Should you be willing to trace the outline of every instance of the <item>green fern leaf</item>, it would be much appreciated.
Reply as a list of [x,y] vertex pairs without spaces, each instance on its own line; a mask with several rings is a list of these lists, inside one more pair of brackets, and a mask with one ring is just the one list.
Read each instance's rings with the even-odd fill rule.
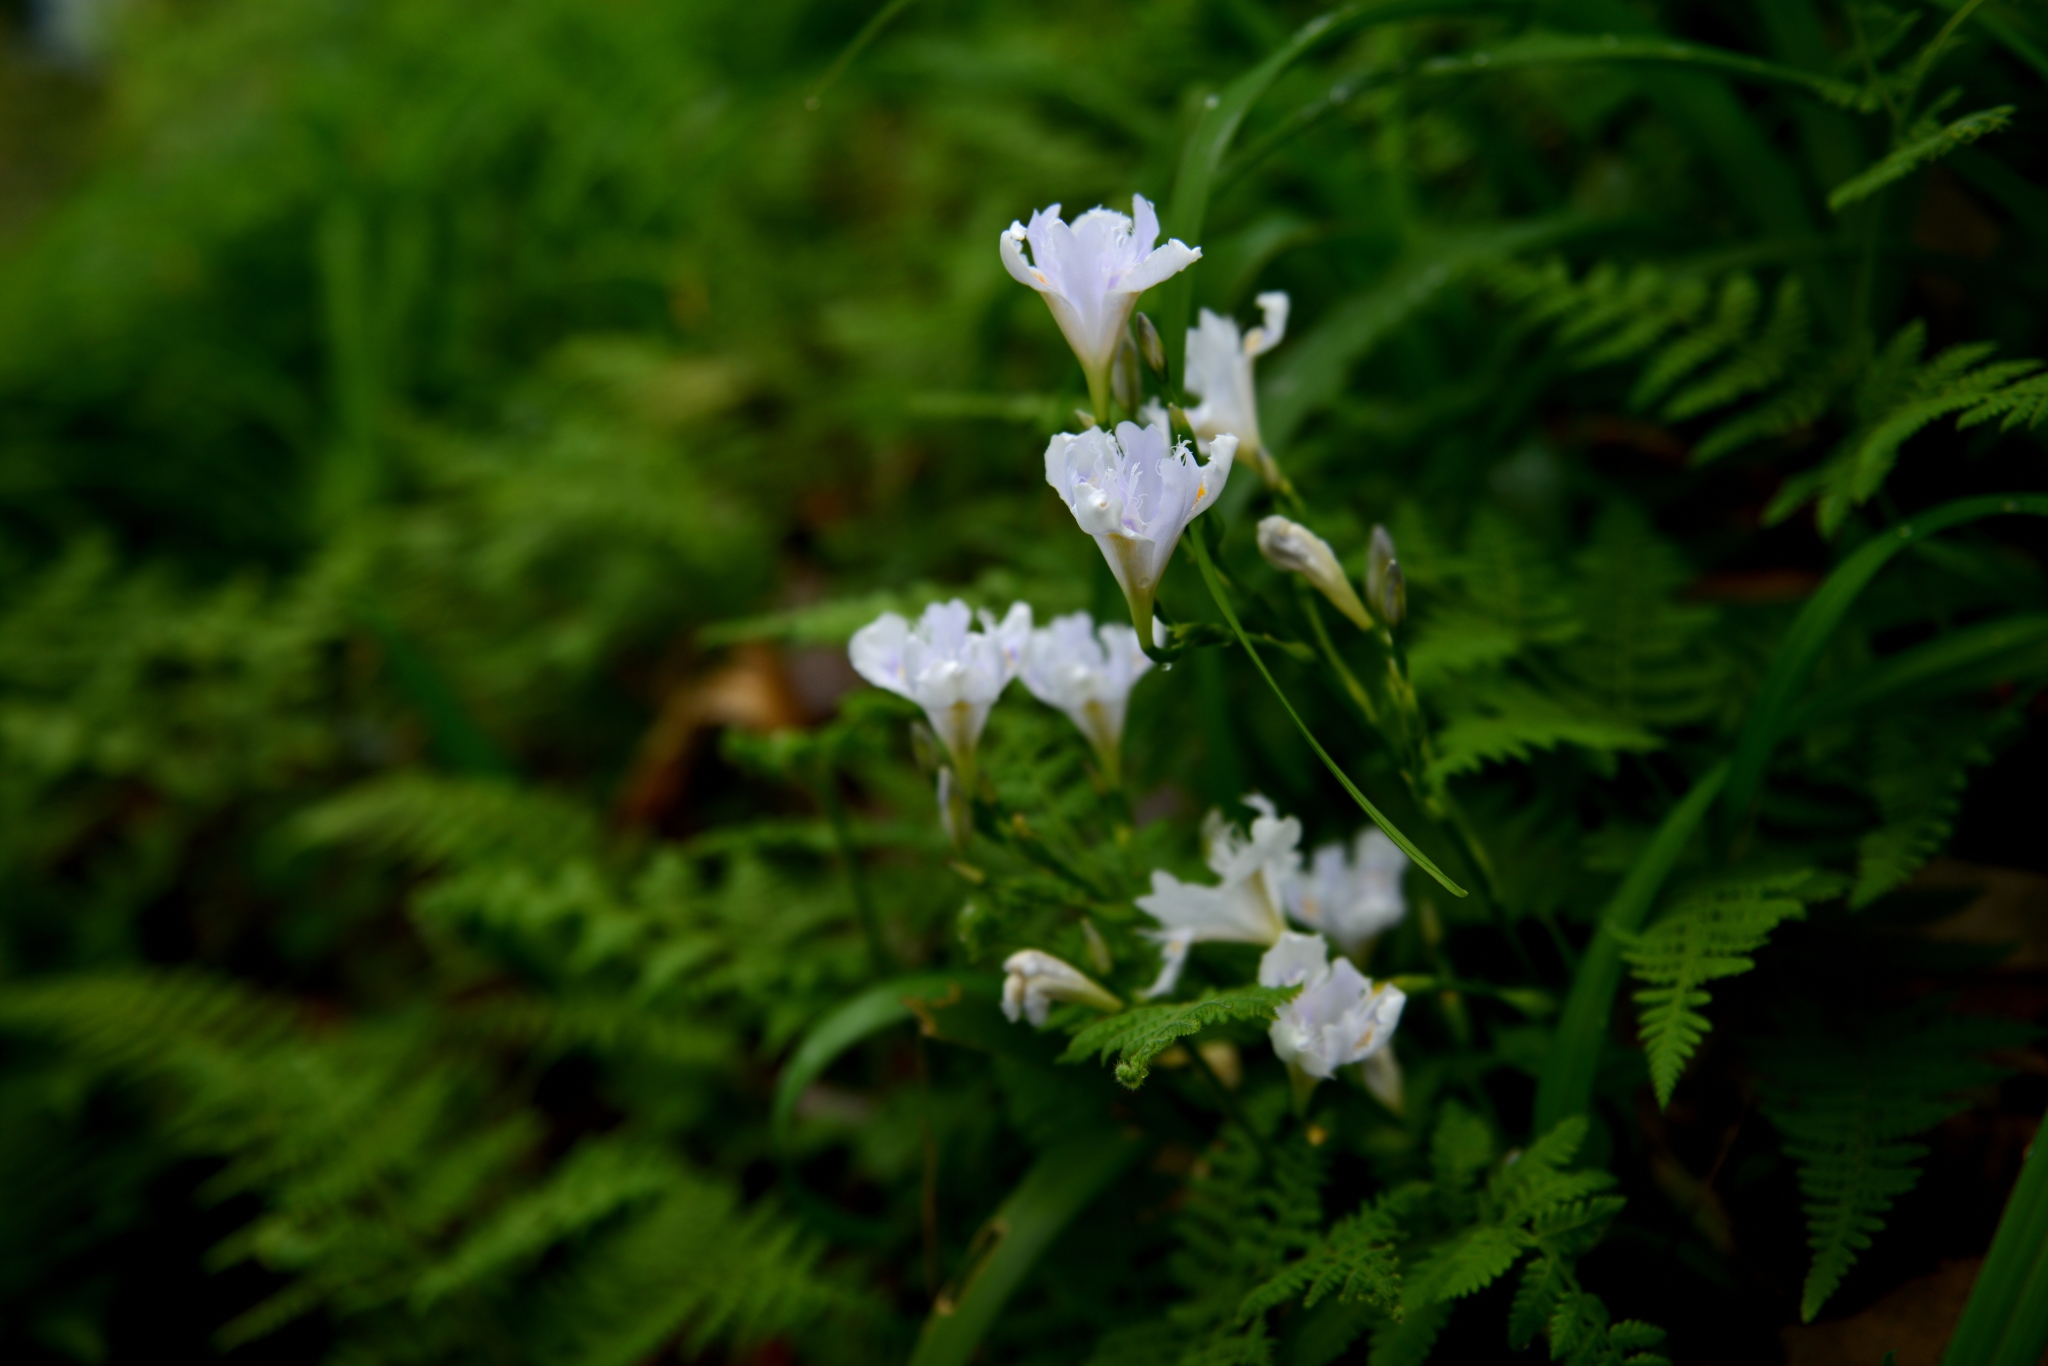
[[1724,281],[1712,316],[1697,328],[1672,340],[1645,367],[1630,398],[1630,406],[1640,411],[1649,408],[1675,384],[1718,357],[1740,347],[1747,339],[1762,297],[1754,277],[1737,273]]
[[1663,747],[1660,738],[1644,727],[1587,706],[1583,710],[1556,696],[1515,681],[1499,680],[1466,691],[1459,713],[1452,716],[1437,737],[1437,753],[1425,776],[1437,788],[1456,776],[1477,771],[1492,763],[1527,760],[1537,752],[1570,745],[1600,754],[1652,751]]
[[1531,1260],[1525,1268],[1510,1308],[1508,1335],[1509,1347],[1518,1352],[1527,1348],[1539,1334],[1544,1332],[1561,1296],[1567,1291],[1569,1283],[1563,1265],[1554,1258],[1541,1257]]
[[1437,1247],[1418,1265],[1414,1274],[1414,1298],[1425,1301],[1454,1300],[1478,1292],[1507,1272],[1529,1245],[1521,1231],[1493,1223],[1484,1223],[1465,1228]]
[[1958,428],[1968,428],[1998,417],[2002,418],[2001,430],[2009,430],[2023,424],[2032,429],[2048,417],[2048,374],[2037,374],[2009,385],[2003,389],[1980,399],[1957,419]]
[[1424,1366],[1453,1309],[1454,1301],[1442,1300],[1410,1306],[1405,1317],[1397,1322],[1388,1322],[1377,1327],[1372,1334],[1368,1358],[1369,1366]]
[[1699,1010],[1712,1000],[1703,983],[1744,973],[1755,965],[1748,955],[1762,945],[1780,922],[1803,915],[1802,903],[1785,890],[1808,879],[1804,872],[1783,878],[1719,888],[1684,899],[1652,927],[1625,940],[1624,955],[1638,980],[1646,984],[1634,997],[1640,1008],[1639,1029],[1660,1106],[1667,1106],[1680,1074],[1711,1026]]
[[1786,1153],[1798,1162],[1813,1258],[1802,1296],[1802,1319],[1812,1321],[1883,1224],[1891,1203],[1918,1183],[1917,1161],[1925,1149],[1907,1140],[1967,1106],[1957,1092],[1997,1080],[2006,1070],[1982,1060],[1984,1052],[2025,1043],[2035,1031],[2005,1020],[1955,1015],[1940,1002],[1880,1016],[1873,1032],[1859,1036],[1838,1036],[1816,1021],[1756,1049],[1763,1066],[1762,1108],[1784,1137]]
[[1088,1025],[1074,1036],[1061,1061],[1073,1062],[1095,1055],[1106,1061],[1111,1053],[1119,1054],[1116,1076],[1126,1088],[1137,1089],[1149,1075],[1151,1061],[1181,1039],[1213,1025],[1236,1021],[1263,1022],[1273,1019],[1279,1007],[1298,993],[1299,988],[1272,988],[1252,986],[1216,993],[1196,1001],[1139,1006]]
[[1857,876],[1850,898],[1851,909],[1861,909],[1905,881],[1943,847],[1971,767],[1989,762],[1995,737],[2009,726],[2010,718],[1998,715],[1987,720],[1965,716],[1961,718],[1936,718],[1934,725],[1898,717],[1881,724],[1872,740],[1870,787],[1885,821],[1859,838]]
[[1918,169],[1983,136],[2008,126],[2015,107],[2008,104],[1966,114],[1942,127],[1916,128],[1911,139],[1865,170],[1835,188],[1827,198],[1830,210],[1837,213]]
[[585,1141],[560,1164],[546,1182],[501,1204],[484,1224],[468,1235],[449,1257],[427,1271],[412,1289],[411,1302],[416,1311],[424,1312],[449,1295],[513,1266],[534,1261],[557,1243],[584,1232],[615,1215],[667,1195],[680,1178],[673,1160],[653,1149],[609,1138]]
[[[1810,350],[1811,316],[1797,278],[1787,278],[1778,288],[1768,321],[1754,337],[1734,333],[1738,320],[1745,333],[1754,305],[1738,318],[1730,315],[1722,325],[1730,331],[1725,349],[1731,353],[1726,362],[1677,393],[1663,407],[1661,416],[1675,422],[1721,409],[1743,398],[1769,390],[1793,373]],[[1720,336],[1709,330],[1694,335],[1718,341]],[[1732,277],[1730,288],[1747,277]],[[1756,287],[1751,282],[1748,292],[1753,296]]]

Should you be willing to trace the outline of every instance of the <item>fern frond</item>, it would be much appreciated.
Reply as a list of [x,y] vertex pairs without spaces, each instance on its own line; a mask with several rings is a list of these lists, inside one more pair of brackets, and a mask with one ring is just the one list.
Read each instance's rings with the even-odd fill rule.
[[1116,1077],[1126,1088],[1137,1089],[1149,1075],[1152,1060],[1181,1039],[1212,1025],[1238,1021],[1259,1022],[1272,1021],[1280,1005],[1291,999],[1300,989],[1250,986],[1217,993],[1192,1002],[1142,1005],[1083,1027],[1073,1038],[1061,1061],[1074,1062],[1094,1055],[1106,1061],[1112,1053],[1118,1054]]
[[1830,211],[1838,212],[1951,152],[2008,126],[2015,107],[2008,104],[1969,113],[1941,127],[1916,127],[1910,140],[1871,166],[1835,188],[1827,198]]
[[1748,955],[1762,945],[1780,922],[1803,915],[1803,904],[1786,889],[1806,880],[1806,873],[1725,887],[1685,898],[1648,930],[1628,937],[1622,950],[1636,978],[1646,985],[1633,996],[1641,1009],[1638,1026],[1660,1106],[1667,1106],[1682,1071],[1710,1027],[1699,1009],[1712,1001],[1703,984],[1749,971],[1755,965]]
[[586,1232],[615,1215],[666,1195],[680,1178],[673,1160],[650,1148],[609,1138],[584,1141],[541,1184],[504,1202],[445,1259],[428,1270],[413,1288],[410,1299],[416,1311],[425,1312],[450,1294],[475,1285],[514,1266],[533,1262],[557,1243]]
[[1629,405],[1639,411],[1652,407],[1674,385],[1718,357],[1740,348],[1747,339],[1762,297],[1755,278],[1744,274],[1731,275],[1722,285],[1712,316],[1692,331],[1684,333],[1662,348],[1643,370],[1632,393]]
[[1427,781],[1436,786],[1462,774],[1478,771],[1489,764],[1529,759],[1534,753],[1569,745],[1603,754],[1652,751],[1662,747],[1661,739],[1644,727],[1590,707],[1578,708],[1555,695],[1518,682],[1500,680],[1468,691],[1458,712],[1453,714],[1436,739],[1436,757],[1427,771]]
[[821,1248],[765,1203],[742,1208],[732,1190],[697,1177],[682,1175],[658,1204],[588,1248],[533,1298],[531,1331],[540,1344],[540,1358],[599,1366],[631,1366],[674,1337],[693,1355],[716,1343],[751,1344],[800,1328],[829,1311],[843,1327],[857,1327],[865,1313],[857,1300],[838,1291],[817,1269]]
[[303,848],[350,844],[376,854],[426,866],[509,859],[547,866],[594,853],[600,846],[598,823],[589,807],[535,787],[498,780],[448,777],[419,772],[401,772],[369,780],[302,812],[290,828],[293,839]]
[[1650,726],[1677,725],[1707,717],[1717,707],[1725,670],[1706,648],[1705,634],[1717,617],[1713,609],[1683,602],[1680,595],[1696,575],[1641,514],[1620,503],[1603,510],[1584,549],[1575,558],[1575,610],[1586,626],[1582,634],[1563,648],[1559,656],[1566,670],[1606,714]]
[[1874,1031],[1861,1036],[1839,1036],[1817,1022],[1760,1048],[1763,1111],[1784,1137],[1786,1153],[1798,1162],[1813,1258],[1802,1295],[1801,1318],[1811,1322],[1882,1226],[1893,1201],[1916,1185],[1923,1146],[1905,1140],[1967,1107],[1958,1092],[1997,1080],[2007,1070],[1982,1060],[1986,1052],[2023,1043],[2035,1032],[2006,1020],[1957,1015],[1935,1002],[1880,1016]]
[[2032,429],[2048,417],[2048,374],[2037,374],[2011,384],[2002,390],[1981,398],[1957,419],[1957,428],[1968,428],[1988,421],[1995,417],[2002,418],[2001,430],[2009,430],[2023,424]]
[[[1798,278],[1789,276],[1778,288],[1768,320],[1756,336],[1730,335],[1725,347],[1716,347],[1709,355],[1724,349],[1731,353],[1723,364],[1674,395],[1660,410],[1665,420],[1678,421],[1721,409],[1741,399],[1770,390],[1793,373],[1808,356],[1811,345],[1811,316]],[[1738,319],[1730,316],[1724,325],[1732,333]],[[1746,327],[1753,308],[1738,320]],[[1736,276],[1729,287],[1747,277]],[[1715,332],[1703,335],[1719,341]]]
[[1383,1201],[1354,1213],[1333,1226],[1326,1240],[1248,1294],[1238,1312],[1242,1320],[1298,1298],[1309,1308],[1330,1295],[1341,1301],[1364,1301],[1400,1316],[1401,1272],[1396,1246],[1399,1234],[1395,1218]]
[[1904,717],[1888,719],[1878,727],[1871,746],[1870,789],[1885,820],[1859,839],[1856,881],[1850,896],[1851,909],[1860,909],[1901,884],[1938,852],[1948,837],[1970,767],[1990,762],[1993,741],[2011,719],[1998,715],[1988,719],[1966,718],[1933,718],[1933,724]]
[[1454,1301],[1437,1300],[1410,1306],[1404,1318],[1399,1321],[1389,1321],[1375,1328],[1371,1337],[1368,1358],[1369,1366],[1424,1366],[1452,1312]]

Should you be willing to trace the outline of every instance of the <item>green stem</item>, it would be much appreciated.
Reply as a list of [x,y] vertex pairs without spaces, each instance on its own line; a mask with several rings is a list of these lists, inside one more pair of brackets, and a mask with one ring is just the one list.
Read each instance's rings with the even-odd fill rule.
[[837,853],[876,973],[882,977],[892,974],[899,969],[887,946],[859,857],[853,843],[849,821],[837,784],[838,766],[834,755],[825,763],[819,789]]
[[1186,1040],[1183,1045],[1191,1059],[1193,1067],[1203,1076],[1213,1092],[1226,1119],[1235,1124],[1243,1131],[1258,1153],[1262,1165],[1270,1168],[1274,1156],[1267,1140],[1251,1122],[1234,1096],[1192,1040]]
[[1378,730],[1381,725],[1378,711],[1368,692],[1338,654],[1314,601],[1314,591],[1304,582],[1298,582],[1296,588],[1319,650],[1326,662],[1338,676],[1346,691],[1369,725]]
[[1279,686],[1244,630],[1218,578],[1216,569],[1200,536],[1189,537],[1193,555],[1211,595],[1276,698],[1319,759],[1369,817],[1415,862],[1452,894],[1461,898],[1469,894],[1451,879],[1365,797],[1314,736]]

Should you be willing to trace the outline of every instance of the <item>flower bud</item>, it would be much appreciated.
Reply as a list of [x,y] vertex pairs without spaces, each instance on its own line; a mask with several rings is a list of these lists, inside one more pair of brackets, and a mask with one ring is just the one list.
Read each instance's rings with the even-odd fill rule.
[[1053,1001],[1075,1001],[1106,1012],[1123,1010],[1123,1001],[1063,960],[1038,950],[1028,949],[1012,954],[1004,963],[1003,1013],[1013,1023],[1026,1018],[1035,1028],[1045,1026]]
[[1115,353],[1111,371],[1111,394],[1118,406],[1127,414],[1137,412],[1143,399],[1139,357],[1137,345],[1127,330]]
[[1273,515],[1260,520],[1257,529],[1257,543],[1262,554],[1276,569],[1301,574],[1335,606],[1362,629],[1371,629],[1371,618],[1327,542],[1303,526],[1284,517]]
[[1135,315],[1135,326],[1138,349],[1145,363],[1155,374],[1165,374],[1166,359],[1161,336],[1149,316],[1141,312]]
[[1393,539],[1383,525],[1376,525],[1372,531],[1366,576],[1367,596],[1374,610],[1388,627],[1399,626],[1406,616],[1405,578],[1398,564]]

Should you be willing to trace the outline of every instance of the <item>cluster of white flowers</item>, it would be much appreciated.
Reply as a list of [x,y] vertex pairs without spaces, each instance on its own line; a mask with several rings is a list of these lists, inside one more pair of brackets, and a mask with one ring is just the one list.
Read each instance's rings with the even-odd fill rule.
[[[1156,332],[1145,322],[1142,343],[1130,339],[1137,297],[1200,259],[1201,251],[1174,239],[1161,246],[1154,206],[1138,195],[1133,218],[1099,206],[1065,223],[1056,204],[1001,234],[1000,256],[1011,276],[1042,295],[1087,377],[1093,409],[1086,431],[1053,435],[1045,453],[1045,479],[1100,548],[1128,603],[1133,625],[1098,624],[1082,612],[1035,629],[1030,605],[1017,603],[1000,621],[957,600],[929,605],[916,623],[887,612],[852,637],[851,660],[861,676],[922,706],[952,762],[939,773],[942,819],[955,844],[965,845],[976,782],[975,748],[994,704],[1013,677],[1082,730],[1109,781],[1120,782],[1121,741],[1131,690],[1153,663],[1142,642],[1167,643],[1154,621],[1158,590],[1174,550],[1191,522],[1220,498],[1236,459],[1250,459],[1270,486],[1285,487],[1259,429],[1252,363],[1285,336],[1290,302],[1284,293],[1259,294],[1262,324],[1248,329],[1205,308],[1186,336],[1184,389],[1200,401],[1182,412],[1152,400],[1106,431],[1113,393],[1129,412],[1142,395],[1132,376],[1140,354],[1157,370],[1164,364]],[[1376,937],[1402,918],[1406,856],[1377,829],[1316,850],[1304,868],[1301,824],[1255,794],[1244,800],[1256,813],[1247,835],[1212,811],[1204,830],[1213,884],[1187,883],[1160,869],[1136,905],[1153,919],[1163,963],[1147,997],[1173,992],[1196,942],[1236,942],[1264,946],[1259,983],[1302,988],[1277,1014],[1270,1037],[1300,1096],[1347,1064],[1364,1064],[1366,1085],[1398,1109],[1399,1072],[1388,1045],[1406,999],[1390,982],[1376,985],[1360,971]],[[1365,606],[1323,539],[1286,518],[1269,517],[1258,526],[1260,551],[1278,568],[1302,574],[1360,627],[1399,616],[1401,584],[1384,531],[1377,531]],[[1055,1001],[1117,1012],[1125,1003],[1081,970],[1042,950],[1023,949],[1005,960],[1004,1012],[1042,1028]],[[1174,420],[1184,421],[1202,461],[1171,433]],[[1096,938],[1098,968],[1110,965]],[[1331,940],[1346,957],[1330,960]]]
[[999,621],[985,609],[977,615],[958,599],[929,605],[916,622],[889,611],[855,633],[848,648],[853,667],[865,680],[920,705],[951,762],[938,777],[941,819],[954,845],[965,845],[976,770],[976,749],[991,709],[1013,678],[1020,677],[1035,698],[1066,713],[1087,738],[1111,783],[1119,780],[1121,742],[1131,689],[1152,666],[1133,629],[1112,623],[1097,627],[1086,612],[1055,618],[1048,627],[1035,628],[1032,607],[1018,602]]
[[[1215,885],[1188,884],[1161,870],[1152,874],[1152,892],[1136,902],[1160,927],[1147,933],[1161,946],[1163,968],[1146,995],[1154,998],[1174,990],[1194,943],[1237,942],[1269,946],[1259,978],[1264,986],[1306,984],[1303,994],[1283,1008],[1271,1031],[1276,1053],[1311,1079],[1327,1078],[1344,1063],[1364,1061],[1383,1046],[1398,1020],[1404,996],[1389,986],[1376,987],[1347,959],[1328,967],[1325,934],[1350,958],[1363,963],[1377,937],[1406,916],[1401,884],[1409,858],[1378,828],[1367,828],[1349,846],[1333,843],[1317,847],[1305,869],[1300,854],[1301,823],[1281,815],[1269,800],[1253,794],[1244,800],[1257,812],[1247,837],[1212,811],[1206,830],[1208,863],[1219,879]],[[1398,1099],[1398,1080],[1386,1082],[1388,1061],[1374,1075],[1375,1091],[1392,1104]],[[1337,1059],[1336,1039],[1356,1023],[1349,1055]],[[1289,919],[1315,933],[1299,934],[1286,929]]]

